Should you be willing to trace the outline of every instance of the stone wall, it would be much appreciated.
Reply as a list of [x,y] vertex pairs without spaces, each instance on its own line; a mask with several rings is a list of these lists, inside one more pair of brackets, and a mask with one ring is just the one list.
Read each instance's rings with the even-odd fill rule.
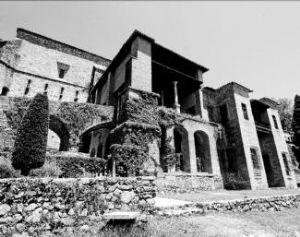
[[223,181],[221,175],[207,174],[201,173],[203,174],[165,174],[157,178],[155,182],[158,188],[159,193],[166,193],[170,192],[177,193],[189,193],[202,191],[206,190],[210,190],[223,189]]
[[188,204],[182,207],[176,209],[172,209],[158,210],[157,213],[158,215],[169,216],[176,216],[185,215],[183,216],[200,214],[202,215],[209,212],[238,212],[261,211],[280,211],[289,208],[296,208],[300,207],[300,194],[296,195],[291,195],[277,196],[267,197],[251,198],[235,200],[225,201],[221,201],[203,202]]
[[58,227],[65,226],[78,226],[83,225],[91,219],[98,220],[104,212],[115,210],[138,210],[152,204],[155,196],[156,189],[152,178],[146,177],[135,178],[111,178],[53,179],[48,178],[38,179],[4,179],[0,180],[0,235],[3,236],[12,232],[18,232],[22,233],[26,231],[39,234],[43,231],[52,231]]

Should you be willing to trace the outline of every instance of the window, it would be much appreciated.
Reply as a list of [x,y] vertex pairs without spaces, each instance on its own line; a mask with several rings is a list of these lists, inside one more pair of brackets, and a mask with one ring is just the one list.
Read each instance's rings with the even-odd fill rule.
[[62,79],[63,77],[64,79],[64,77],[68,71],[70,67],[69,65],[59,62],[57,62],[58,72],[58,77]]
[[272,115],[272,117],[274,124],[275,129],[276,129],[280,128],[278,126],[277,120],[275,116],[276,115]]
[[247,109],[247,108],[246,104],[243,103],[241,104],[243,113],[244,119],[249,120]]
[[291,172],[288,161],[287,157],[285,153],[282,153],[283,160],[286,172],[286,176],[287,174],[288,176],[292,173]]
[[77,102],[78,100],[79,91],[76,91],[75,94],[74,102]]
[[66,70],[62,69],[60,69],[59,72],[59,78],[63,78],[65,76]]
[[48,85],[49,84],[45,84],[44,89],[44,94],[47,95]]
[[29,79],[27,83],[27,85],[24,92],[24,95],[27,95],[28,94],[30,89],[30,85],[32,81]]
[[63,96],[64,88],[62,86],[60,93],[59,100],[61,100]]
[[9,90],[9,88],[4,86],[2,89],[1,94],[1,96],[6,96],[8,94]]
[[260,169],[259,158],[258,160],[257,152],[255,148],[250,148],[250,151],[253,164],[253,168],[256,169]]

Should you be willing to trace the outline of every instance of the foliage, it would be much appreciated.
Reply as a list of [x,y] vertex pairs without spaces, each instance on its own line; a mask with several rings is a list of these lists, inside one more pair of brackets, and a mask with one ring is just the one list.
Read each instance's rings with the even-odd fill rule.
[[158,126],[157,103],[157,97],[151,93],[144,92],[140,91],[138,91],[139,98],[128,98],[124,103],[122,114],[121,114],[119,122],[127,120],[154,125],[154,126]]
[[60,153],[53,155],[49,155],[46,160],[50,162],[55,162],[57,166],[60,170],[61,172],[59,176],[60,177],[67,178],[74,177],[72,178],[89,177],[95,177],[105,173],[106,171],[107,162],[105,159],[99,158],[95,158],[85,157],[81,155],[71,154],[67,152],[60,152]]
[[240,173],[227,173],[224,180],[224,187],[229,190],[236,190],[247,189],[249,186],[249,182],[245,180],[244,179]]
[[55,160],[50,160],[46,159],[45,163],[41,168],[32,170],[31,169],[30,176],[45,177],[53,177],[57,178],[61,176],[62,172],[60,168]]
[[28,108],[22,120],[19,129],[18,127],[14,148],[12,155],[12,164],[15,169],[20,169],[22,175],[28,175],[30,170],[41,167],[44,164],[47,144],[47,138],[49,123],[49,108],[48,99],[46,95],[41,94],[37,94],[33,99]]
[[97,105],[85,103],[78,103],[62,102],[59,107],[57,112],[57,116],[65,122],[71,133],[72,133],[76,136],[79,136],[82,131],[87,127],[87,124],[92,124],[92,123],[94,119],[98,119],[101,121],[108,120],[110,116],[109,113],[105,113],[105,110]]
[[148,159],[148,157],[147,153],[142,150],[139,146],[129,145],[123,145],[115,144],[110,147],[110,150],[111,158],[115,161],[116,169],[117,174],[124,177],[131,176],[138,176],[143,167],[144,162]]
[[291,99],[285,98],[280,98],[275,101],[279,104],[278,108],[278,112],[280,117],[283,130],[291,131],[292,129],[293,110],[293,103]]
[[11,164],[10,160],[6,158],[2,157],[0,157],[0,178],[14,178],[19,176],[17,172],[14,169]]

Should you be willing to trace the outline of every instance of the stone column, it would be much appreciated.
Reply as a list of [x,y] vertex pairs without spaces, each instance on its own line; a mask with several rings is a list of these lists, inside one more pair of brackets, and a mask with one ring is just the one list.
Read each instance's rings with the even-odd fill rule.
[[180,106],[178,102],[178,92],[177,83],[178,83],[177,81],[173,81],[174,98],[174,104],[173,106],[177,113],[180,113]]

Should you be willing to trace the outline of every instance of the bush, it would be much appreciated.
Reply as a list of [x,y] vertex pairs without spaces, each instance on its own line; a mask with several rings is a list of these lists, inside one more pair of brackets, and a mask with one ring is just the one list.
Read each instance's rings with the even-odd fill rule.
[[62,173],[62,172],[60,168],[55,160],[51,160],[47,159],[45,163],[41,168],[37,169],[31,170],[30,174],[31,176],[44,177],[50,177],[59,178]]
[[243,177],[238,173],[228,173],[225,178],[224,183],[225,188],[229,190],[238,190],[245,189],[249,188],[249,182],[243,179]]
[[21,170],[21,174],[27,176],[30,170],[43,166],[45,159],[47,143],[47,138],[49,122],[49,108],[48,99],[46,95],[41,94],[37,94],[33,99],[28,108],[23,118],[22,119],[20,127],[18,129],[13,152],[12,155],[12,164],[15,169]]
[[13,168],[9,160],[10,159],[8,159],[1,157],[0,158],[0,178],[11,178],[18,177],[18,174],[17,173]]

